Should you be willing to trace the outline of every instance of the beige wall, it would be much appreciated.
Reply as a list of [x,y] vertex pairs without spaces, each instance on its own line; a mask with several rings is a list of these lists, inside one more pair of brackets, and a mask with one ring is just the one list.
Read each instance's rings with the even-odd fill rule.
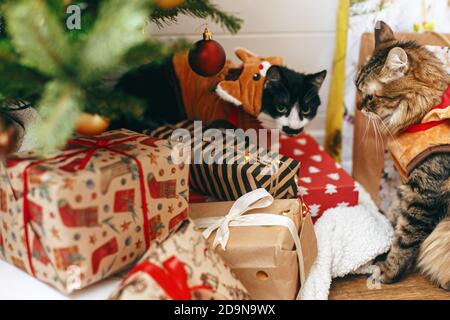
[[[233,49],[238,46],[245,47],[253,52],[263,55],[280,55],[284,57],[287,66],[298,71],[307,72],[317,72],[323,69],[331,70],[335,43],[335,29],[338,0],[212,0],[225,10],[236,14],[244,20],[243,27],[237,35],[232,36],[217,26],[211,25],[214,36],[226,49],[228,57],[234,59]],[[191,39],[200,39],[204,21],[183,17],[177,24],[166,27],[160,30],[153,28],[153,34],[163,37],[177,37],[181,36]],[[324,132],[325,118],[325,111],[327,104],[328,90],[330,77],[330,73],[321,92],[323,103],[317,118],[310,126],[308,131],[322,141]]]

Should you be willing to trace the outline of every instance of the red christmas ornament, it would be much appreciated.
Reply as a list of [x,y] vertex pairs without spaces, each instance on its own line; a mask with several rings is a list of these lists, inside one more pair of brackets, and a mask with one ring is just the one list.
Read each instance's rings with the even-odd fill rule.
[[206,27],[203,35],[203,39],[195,43],[193,48],[189,51],[189,64],[193,71],[201,76],[206,77],[210,77],[215,75],[219,73],[223,68],[225,64],[226,58],[225,50],[223,48],[217,41],[212,40],[212,33]]

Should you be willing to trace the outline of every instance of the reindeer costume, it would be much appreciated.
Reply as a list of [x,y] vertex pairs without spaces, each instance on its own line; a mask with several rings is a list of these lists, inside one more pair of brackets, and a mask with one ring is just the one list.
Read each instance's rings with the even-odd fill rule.
[[175,55],[172,60],[175,73],[178,80],[184,109],[187,119],[194,120],[201,120],[207,125],[217,120],[227,120],[236,126],[244,129],[254,127],[262,106],[262,98],[265,75],[271,65],[281,65],[283,62],[281,57],[270,57],[266,58],[258,57],[244,49],[236,49],[235,53],[242,62],[241,66],[235,66],[231,61],[227,60],[224,68],[218,75],[207,78],[197,75],[189,66],[186,52]]

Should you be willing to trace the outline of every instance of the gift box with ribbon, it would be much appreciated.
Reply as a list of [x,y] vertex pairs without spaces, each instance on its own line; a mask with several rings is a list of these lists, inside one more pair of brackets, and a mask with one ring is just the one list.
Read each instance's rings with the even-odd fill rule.
[[318,143],[314,138],[305,133],[303,133],[295,138],[283,137],[280,141],[280,153],[286,156],[293,158],[301,163],[300,176],[298,182],[298,194],[302,197],[309,207],[314,222],[317,221],[328,208],[354,206],[358,204],[359,193],[355,182],[352,178]]
[[243,137],[232,130],[208,128],[203,128],[201,122],[193,121],[184,121],[174,125],[164,126],[152,131],[150,135],[156,138],[177,140],[178,136],[173,134],[175,129],[180,129],[178,133],[189,134],[188,148],[191,152],[190,185],[197,192],[220,201],[227,201],[236,200],[241,196],[257,188],[263,188],[270,192],[276,199],[291,199],[297,197],[297,180],[300,167],[300,162],[259,145],[256,135],[253,140]]
[[247,291],[222,260],[214,251],[209,249],[206,242],[190,221],[187,221],[166,240],[151,247],[139,263],[131,271],[123,281],[117,290],[112,294],[111,299],[118,300],[224,300],[240,300],[249,298]]
[[173,146],[168,141],[156,139],[127,130],[109,131],[97,137],[80,137],[69,141],[65,149],[46,159],[37,158],[33,153],[18,153],[9,157],[1,169],[0,194],[2,201],[0,208],[0,220],[1,250],[3,258],[37,278],[55,287],[65,293],[70,293],[94,283],[122,269],[135,261],[148,249],[153,241],[163,238],[188,217],[188,165],[174,165],[170,159]]
[[204,230],[203,234],[210,244],[236,274],[248,291],[252,299],[271,299],[290,300],[298,298],[300,285],[304,283],[317,254],[317,245],[312,221],[306,206],[298,200],[276,200],[264,189],[257,189],[232,202],[215,202],[190,204],[190,215],[197,227]]

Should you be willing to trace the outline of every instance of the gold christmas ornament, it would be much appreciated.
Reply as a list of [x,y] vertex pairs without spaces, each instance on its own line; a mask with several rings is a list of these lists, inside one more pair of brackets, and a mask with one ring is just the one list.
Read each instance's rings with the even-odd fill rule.
[[17,130],[10,120],[6,118],[0,118],[0,156],[4,156],[9,154],[14,151],[17,145],[18,141],[18,134]]
[[77,121],[76,126],[76,132],[82,135],[91,136],[98,135],[106,131],[110,124],[108,119],[96,114],[82,113]]
[[184,0],[155,0],[155,4],[160,8],[165,10],[174,8],[180,6],[184,3]]

